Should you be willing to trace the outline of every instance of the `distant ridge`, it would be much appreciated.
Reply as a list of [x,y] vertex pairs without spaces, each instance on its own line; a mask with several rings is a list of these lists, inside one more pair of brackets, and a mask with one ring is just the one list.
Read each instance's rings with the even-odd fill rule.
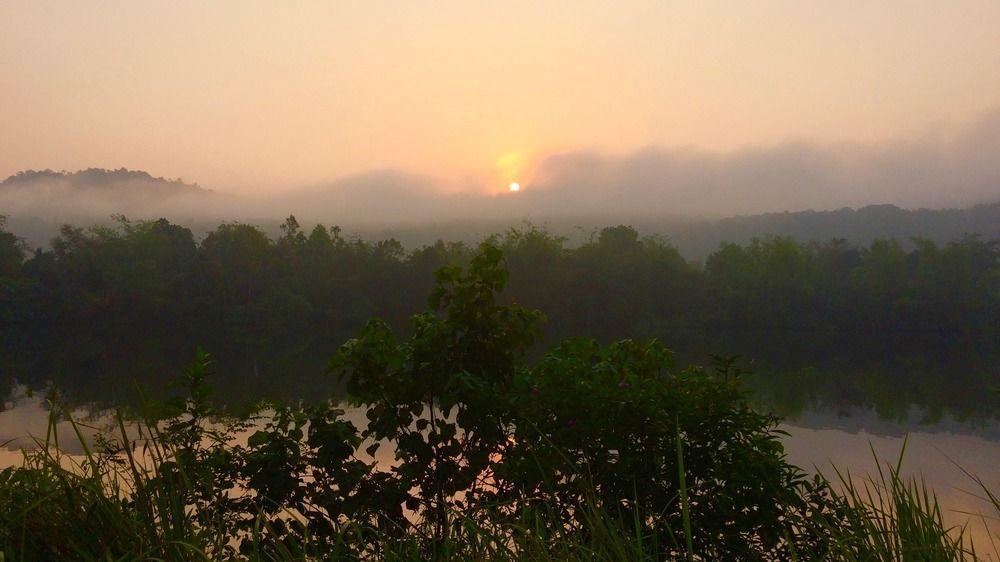
[[[724,242],[745,243],[752,239],[773,236],[789,236],[801,242],[821,242],[833,239],[843,239],[851,243],[865,245],[878,238],[894,238],[908,245],[911,238],[925,238],[941,244],[956,240],[967,234],[978,234],[987,239],[1000,239],[1000,201],[964,208],[942,209],[906,209],[890,204],[883,204],[826,211],[813,211],[779,212],[738,216],[683,225],[664,225],[657,230],[664,232],[691,257],[702,259]],[[641,220],[638,225],[657,228],[652,224]]]
[[27,170],[19,172],[6,178],[0,185],[4,187],[22,187],[38,182],[65,182],[75,188],[95,188],[110,187],[127,183],[153,188],[187,191],[197,191],[207,193],[211,191],[201,187],[196,183],[186,183],[181,179],[168,179],[161,177],[155,177],[145,171],[120,168],[115,170],[99,168],[89,168],[75,172],[61,171],[55,171],[50,169],[40,170]]
[[929,236],[940,230],[947,230],[951,236],[975,232],[990,237],[1000,236],[1000,202],[980,204],[965,208],[929,209],[906,209],[890,204],[870,205],[857,208],[844,208],[827,211],[807,211],[769,213],[731,217],[717,220],[713,223],[720,231],[739,235],[752,232],[788,235],[801,239],[813,239],[817,233],[825,237],[857,238],[866,239],[889,236],[919,236],[925,233]]
[[112,217],[120,214],[133,219],[153,219],[169,217],[180,222],[210,216],[214,220],[213,210],[228,201],[225,196],[181,179],[168,179],[137,170],[90,168],[77,171],[29,170],[16,173],[0,182],[0,215],[7,216],[9,225],[32,245],[42,246],[54,235],[62,224],[89,226],[97,224],[108,224]]
[[[419,178],[365,177],[366,181],[332,189],[305,191],[294,196],[250,197],[222,194],[179,179],[165,179],[139,170],[90,168],[78,171],[26,170],[0,181],[0,215],[7,215],[9,228],[37,248],[45,245],[64,223],[86,226],[110,223],[112,215],[121,213],[132,219],[156,219],[162,217],[203,234],[225,221],[249,221],[275,236],[286,216],[294,213],[302,224],[340,225],[347,232],[369,239],[393,237],[412,248],[442,240],[476,243],[485,236],[530,223],[567,238],[570,244],[582,243],[602,227],[625,223],[635,227],[644,235],[664,235],[690,260],[703,260],[724,242],[739,243],[772,236],[790,236],[803,243],[843,239],[852,244],[865,245],[878,238],[894,238],[909,246],[911,238],[924,238],[943,244],[974,232],[988,239],[1000,239],[1000,201],[949,209],[907,209],[889,203],[827,210],[786,211],[712,218],[686,214],[634,213],[595,206],[589,214],[549,214],[557,205],[509,207],[525,197],[450,196],[435,192],[432,185]],[[571,189],[558,194],[546,192],[541,197],[571,196]]]
[[[679,215],[658,217],[654,215],[635,217],[621,215],[548,218],[540,215],[525,221],[506,219],[470,219],[363,228],[349,222],[339,223],[348,231],[370,239],[394,237],[408,247],[432,244],[438,239],[474,243],[491,234],[532,224],[566,238],[570,246],[585,242],[603,227],[619,224],[634,226],[642,235],[663,235],[689,259],[703,260],[723,243],[746,243],[755,238],[789,236],[804,243],[843,239],[854,245],[867,245],[874,239],[893,238],[910,248],[912,238],[925,238],[941,244],[957,240],[968,234],[977,234],[987,239],[1000,239],[1000,201],[964,208],[911,210],[892,205],[874,205],[825,211],[814,210],[779,212],[714,219]],[[272,234],[278,232],[279,222],[261,223]]]

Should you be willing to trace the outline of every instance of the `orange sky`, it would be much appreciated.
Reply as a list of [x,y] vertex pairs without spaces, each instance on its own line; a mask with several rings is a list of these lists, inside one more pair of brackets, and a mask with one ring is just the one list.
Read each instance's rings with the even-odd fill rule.
[[28,168],[129,167],[233,192],[251,192],[312,184],[371,169],[394,168],[435,176],[448,189],[504,189],[509,181],[529,182],[531,162],[550,152],[580,148],[622,153],[648,146],[689,146],[722,151],[789,140],[873,142],[964,119],[1000,104],[1000,1],[918,0],[842,1],[641,1],[619,2],[375,1],[339,2],[6,0],[0,4],[0,177]]

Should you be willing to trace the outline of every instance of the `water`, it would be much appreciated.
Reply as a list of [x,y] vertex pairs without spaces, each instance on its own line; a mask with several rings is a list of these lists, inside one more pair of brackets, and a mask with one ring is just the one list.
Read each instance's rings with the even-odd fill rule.
[[[679,363],[708,363],[705,343],[746,356],[743,365],[755,371],[743,377],[757,407],[783,416],[788,459],[797,466],[835,478],[834,465],[843,473],[858,477],[876,473],[875,457],[885,462],[896,462],[906,440],[903,475],[922,477],[937,495],[949,523],[967,524],[977,544],[989,546],[989,532],[1000,538],[1000,521],[981,521],[973,516],[989,507],[975,496],[975,485],[958,466],[976,474],[995,490],[1000,490],[1000,392],[1000,371],[996,351],[985,342],[956,339],[868,338],[861,340],[830,336],[758,334],[751,338],[666,337],[661,338],[678,351]],[[22,459],[18,448],[32,445],[31,436],[44,439],[49,417],[44,390],[58,383],[64,404],[70,405],[74,419],[89,420],[88,434],[101,429],[108,408],[137,404],[136,386],[155,396],[166,392],[166,382],[190,357],[174,349],[147,342],[101,359],[64,355],[56,365],[41,360],[0,361],[0,392],[4,406],[0,412],[0,467],[15,465]],[[264,350],[255,356],[242,350],[219,350],[215,380],[220,400],[229,403],[261,397],[291,399],[337,399],[341,386],[323,371],[333,346],[293,350]],[[57,436],[61,445],[73,452],[76,439],[70,427],[63,423]]]
[[[968,525],[967,530],[979,550],[990,550],[990,533],[995,539],[1000,538],[1000,523],[991,504],[981,498],[982,492],[976,489],[976,485],[959,467],[979,476],[995,490],[1000,486],[1000,442],[976,436],[942,431],[938,432],[916,430],[906,433],[901,472],[905,478],[921,478],[936,494],[948,525]],[[848,472],[856,484],[861,484],[864,478],[877,475],[876,456],[883,465],[897,462],[903,449],[904,436],[881,435],[863,430],[855,432],[833,428],[808,428],[787,424],[783,426],[791,435],[784,441],[790,462],[811,472],[818,471],[836,482],[835,466],[846,477]]]

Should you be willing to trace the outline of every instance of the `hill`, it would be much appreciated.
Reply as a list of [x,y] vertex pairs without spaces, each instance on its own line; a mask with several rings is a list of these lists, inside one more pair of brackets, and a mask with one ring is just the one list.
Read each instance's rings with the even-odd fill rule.
[[347,234],[369,239],[394,237],[410,249],[443,240],[476,242],[489,235],[531,222],[567,239],[571,246],[586,242],[602,227],[620,223],[634,226],[643,234],[667,237],[687,259],[701,261],[724,242],[746,243],[753,238],[785,234],[801,241],[827,241],[838,237],[861,246],[879,238],[895,238],[905,243],[915,236],[945,243],[976,232],[987,238],[1000,238],[1000,201],[961,209],[906,209],[887,204],[819,211],[779,212],[717,219],[651,212],[639,215],[598,208],[588,216],[548,216],[544,212],[524,213],[506,207],[508,198],[439,195],[415,178],[401,178],[396,190],[384,190],[385,178],[377,178],[350,190],[338,189],[257,199],[219,194],[179,179],[166,179],[138,170],[93,168],[75,172],[23,171],[0,182],[0,215],[8,215],[8,227],[34,247],[45,246],[64,222],[82,226],[110,223],[113,214],[123,214],[133,219],[154,219],[162,217],[191,228],[197,235],[205,233],[223,220],[239,220],[258,225],[271,234],[277,234],[285,216],[295,213],[303,224],[318,222],[340,225]]

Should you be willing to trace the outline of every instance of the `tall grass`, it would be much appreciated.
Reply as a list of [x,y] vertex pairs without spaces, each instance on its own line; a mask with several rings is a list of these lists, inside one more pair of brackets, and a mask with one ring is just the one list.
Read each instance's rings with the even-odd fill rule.
[[[96,453],[76,422],[68,418],[84,454],[76,456],[64,454],[56,436],[57,417],[53,413],[45,440],[37,440],[35,450],[25,451],[22,466],[0,470],[0,562],[43,560],[152,560],[189,561],[219,559],[270,560],[306,560],[341,559],[341,553],[317,550],[306,538],[296,543],[263,544],[254,541],[269,532],[267,519],[259,516],[248,551],[235,552],[231,537],[211,525],[212,514],[195,514],[183,498],[186,475],[161,479],[155,469],[175,453],[158,438],[156,427],[143,426],[131,437],[121,416],[116,416],[118,447],[112,455]],[[965,527],[947,527],[935,493],[920,478],[903,478],[902,453],[896,463],[878,467],[876,474],[860,479],[836,469],[836,484],[828,490],[843,507],[846,520],[813,520],[817,528],[794,530],[822,534],[833,538],[822,560],[841,561],[906,562],[969,561],[983,560],[970,541]],[[665,549],[644,536],[638,521],[629,521],[594,504],[582,506],[588,532],[549,537],[542,522],[548,505],[525,510],[519,521],[493,525],[490,518],[458,512],[452,514],[462,531],[445,539],[435,555],[438,560],[488,560],[521,561],[575,560],[635,561],[672,559],[704,560],[693,551],[692,538],[699,529],[687,514],[682,436],[678,429],[677,438],[680,496],[685,515],[677,543]],[[389,561],[421,560],[426,556],[415,539],[404,534],[385,538],[382,550],[368,558]],[[995,510],[993,517],[1000,516],[998,496],[977,476],[966,472]],[[343,533],[371,531],[346,528]],[[1000,558],[994,545],[991,555]]]
[[[830,559],[849,561],[905,561],[921,562],[982,560],[970,537],[968,525],[956,526],[947,525],[935,492],[929,488],[923,478],[916,476],[905,478],[901,473],[908,439],[904,439],[902,451],[894,464],[882,464],[872,448],[872,455],[876,463],[876,473],[862,478],[857,478],[834,467],[838,486],[833,487],[836,495],[849,509],[845,511],[850,525],[826,529],[835,539]],[[996,515],[1000,515],[1000,503],[984,481],[965,470],[972,481],[976,483],[991,500]],[[991,555],[994,560],[1000,560],[1000,555],[994,545]]]
[[[206,560],[212,529],[200,528],[186,512],[177,489],[169,484],[152,486],[155,474],[133,451],[138,442],[129,439],[119,416],[118,423],[125,445],[117,456],[95,454],[76,421],[67,417],[83,453],[79,456],[65,454],[59,444],[56,430],[57,410],[53,408],[45,440],[36,439],[33,450],[25,450],[22,466],[8,468],[0,472],[0,539],[5,561],[36,560],[102,560],[115,559],[150,560]],[[154,459],[164,453],[154,441],[147,438],[142,457]]]

